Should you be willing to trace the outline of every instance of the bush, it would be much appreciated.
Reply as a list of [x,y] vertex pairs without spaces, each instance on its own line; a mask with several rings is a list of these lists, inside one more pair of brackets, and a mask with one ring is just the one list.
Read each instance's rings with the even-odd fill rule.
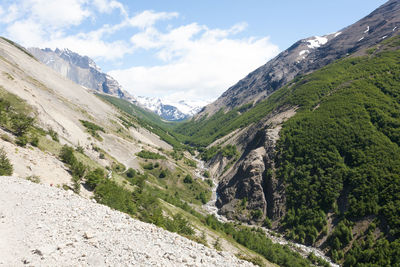
[[189,184],[193,183],[193,179],[189,174],[187,175],[186,176],[183,181],[185,183]]
[[158,154],[160,153],[155,153],[150,151],[144,150],[141,151],[136,154],[136,155],[142,158],[147,159],[166,159],[166,157],[162,155]]
[[132,178],[136,175],[136,171],[134,169],[130,168],[129,168],[126,173],[126,175],[128,178]]
[[9,176],[13,174],[13,167],[8,158],[3,148],[0,148],[0,176]]
[[74,157],[74,152],[73,148],[68,146],[69,145],[64,145],[61,150],[60,155],[60,157],[63,162],[72,166],[77,160],[75,156]]
[[52,139],[54,141],[59,142],[59,140],[58,133],[53,130],[54,129],[50,129],[49,128],[48,133]]
[[160,175],[159,173],[159,178],[165,178],[167,175],[165,170],[161,170]]
[[149,170],[155,169],[154,168],[154,167],[152,163],[148,163],[148,164],[143,165],[143,168]]
[[32,146],[37,147],[39,144],[39,138],[36,136],[35,136],[31,139],[30,143]]
[[95,170],[89,172],[86,176],[86,185],[92,190],[94,190],[99,183],[104,179],[105,175],[104,170],[100,168],[96,168]]
[[26,177],[26,180],[30,181],[34,183],[40,183],[40,177],[36,176],[37,175],[34,175]]
[[25,147],[28,142],[28,138],[24,135],[20,136],[19,135],[16,139],[16,143],[18,146]]
[[21,136],[26,134],[32,126],[34,122],[34,118],[32,118],[23,114],[16,114],[12,116],[11,120],[12,128],[16,136]]

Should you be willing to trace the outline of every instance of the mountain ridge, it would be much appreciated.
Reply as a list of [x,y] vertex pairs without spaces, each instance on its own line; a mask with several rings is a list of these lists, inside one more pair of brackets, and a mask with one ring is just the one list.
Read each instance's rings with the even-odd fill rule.
[[335,33],[326,35],[321,37],[316,36],[300,40],[265,64],[249,74],[222,94],[216,101],[206,106],[203,111],[198,114],[198,118],[207,114],[208,118],[217,112],[222,108],[228,111],[248,103],[256,103],[264,99],[273,92],[289,82],[298,75],[308,73],[320,68],[338,59],[372,45],[378,43],[380,38],[389,38],[395,34],[400,30],[400,19],[398,15],[400,12],[400,4],[398,0],[390,0],[367,16],[355,23]]

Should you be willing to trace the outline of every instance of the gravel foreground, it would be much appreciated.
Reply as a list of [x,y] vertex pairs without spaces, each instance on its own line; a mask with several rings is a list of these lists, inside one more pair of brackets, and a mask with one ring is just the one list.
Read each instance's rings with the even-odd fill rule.
[[250,263],[240,260],[227,252],[218,252],[173,233],[164,230],[153,225],[134,220],[127,215],[78,196],[71,191],[67,191],[44,185],[35,184],[19,178],[11,177],[0,177],[0,266],[230,266],[254,266]]

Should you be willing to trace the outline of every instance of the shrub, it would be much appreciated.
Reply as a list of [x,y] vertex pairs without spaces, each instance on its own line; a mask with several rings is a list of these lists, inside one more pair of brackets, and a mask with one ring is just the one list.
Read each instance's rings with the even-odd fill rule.
[[130,168],[129,168],[126,173],[126,175],[128,178],[132,178],[136,175],[136,171],[134,169]]
[[34,175],[26,177],[26,180],[30,181],[34,183],[40,183],[40,177],[36,176],[37,175]]
[[71,165],[71,166],[77,161],[74,155],[74,152],[73,148],[68,146],[69,145],[64,145],[61,150],[60,155],[61,160],[65,163]]
[[259,209],[255,210],[252,210],[251,213],[253,219],[258,220],[262,218],[263,214],[263,212]]
[[19,135],[16,139],[16,143],[18,146],[25,147],[28,142],[28,138],[24,135],[20,136]]
[[187,175],[186,176],[183,181],[185,183],[189,184],[193,183],[193,179],[189,174]]
[[159,173],[159,178],[165,178],[167,175],[165,170],[161,170],[160,175]]
[[59,142],[59,140],[58,133],[53,130],[54,129],[50,129],[49,128],[48,133],[52,139],[54,141]]
[[0,176],[9,176],[13,174],[13,167],[8,158],[3,148],[0,148]]
[[99,183],[104,179],[105,175],[104,170],[100,168],[96,168],[95,170],[89,172],[86,176],[86,185],[92,190],[94,190]]
[[35,136],[31,139],[30,143],[32,146],[37,147],[39,144],[39,138],[36,136]]
[[32,118],[23,114],[16,114],[12,116],[11,120],[12,128],[16,136],[22,136],[26,134],[32,126],[34,121],[34,118]]
[[148,163],[148,164],[143,165],[143,168],[149,170],[155,169],[154,168],[154,167],[152,163]]
[[166,157],[162,155],[158,154],[160,153],[155,153],[150,151],[144,150],[141,151],[136,154],[136,155],[142,158],[147,159],[166,159]]

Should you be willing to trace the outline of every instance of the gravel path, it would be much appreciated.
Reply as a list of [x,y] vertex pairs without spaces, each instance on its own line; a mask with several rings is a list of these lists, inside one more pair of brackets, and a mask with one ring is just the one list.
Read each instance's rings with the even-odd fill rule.
[[122,213],[80,197],[71,192],[44,185],[35,184],[25,180],[13,177],[0,177],[0,266],[152,266],[252,266],[247,262],[239,260],[233,255],[223,252],[218,252],[191,241],[176,234],[168,232],[153,225],[137,221]]

